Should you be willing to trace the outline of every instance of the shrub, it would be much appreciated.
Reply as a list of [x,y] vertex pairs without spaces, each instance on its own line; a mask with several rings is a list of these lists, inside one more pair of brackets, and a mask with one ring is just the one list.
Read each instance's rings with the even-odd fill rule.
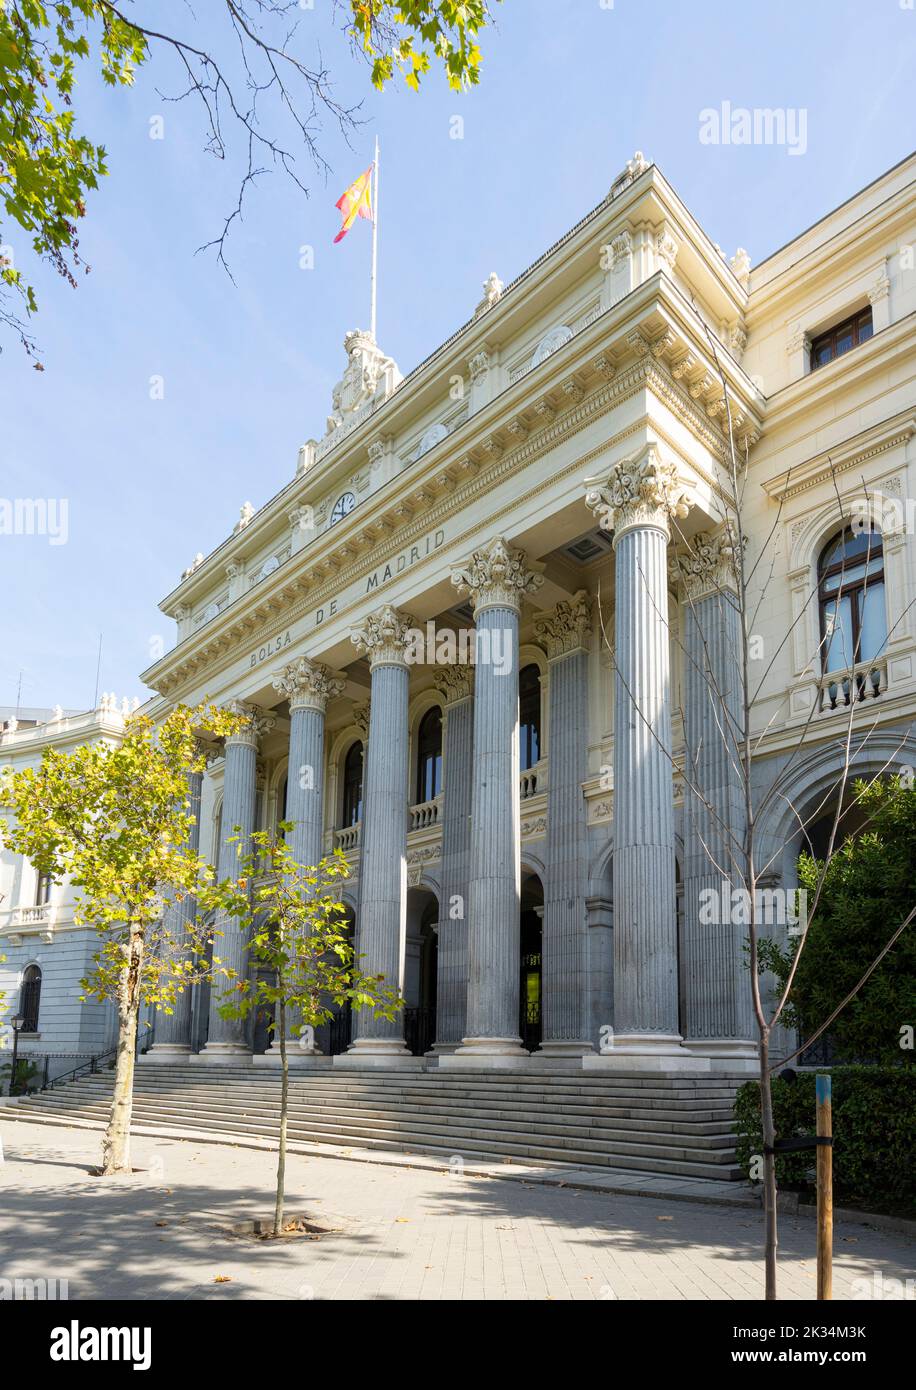
[[[874,1067],[854,1066],[831,1068],[834,1147],[833,1152],[834,1201],[916,1216],[916,1173],[912,1160],[912,1137],[916,1130],[916,1078],[911,1067]],[[815,1135],[815,1073],[797,1072],[793,1081],[774,1076],[772,1083],[773,1108],[777,1139]],[[748,1172],[752,1156],[762,1152],[758,1082],[748,1082],[739,1089],[735,1104],[739,1164]],[[780,1187],[799,1188],[814,1195],[815,1150],[776,1155],[777,1181]]]
[[[855,808],[865,827],[839,844],[826,869],[821,896],[809,924],[783,1023],[800,1028],[802,1038],[811,1036],[856,985],[913,906],[913,867],[916,862],[916,787],[896,777],[855,785]],[[856,996],[830,1025],[829,1038],[837,1058],[889,1064],[916,1062],[916,1053],[906,1048],[904,1028],[916,1021],[916,922],[901,935]],[[774,971],[781,987],[786,984],[797,942],[785,949],[769,941],[762,943],[761,964]],[[800,887],[806,891],[811,905],[824,868],[823,862],[802,853],[798,866]]]

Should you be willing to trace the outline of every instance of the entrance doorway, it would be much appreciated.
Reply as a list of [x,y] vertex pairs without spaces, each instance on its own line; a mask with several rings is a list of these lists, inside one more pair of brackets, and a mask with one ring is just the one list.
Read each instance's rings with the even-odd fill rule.
[[404,991],[406,1003],[404,1011],[404,1035],[407,1048],[414,1056],[422,1056],[432,1048],[436,1036],[437,971],[438,941],[437,930],[439,908],[436,896],[427,888],[418,887],[408,890],[407,909],[407,930]]
[[519,1031],[523,1047],[529,1051],[536,1051],[542,1040],[542,954],[543,888],[538,877],[532,873],[523,879],[521,888],[520,943]]

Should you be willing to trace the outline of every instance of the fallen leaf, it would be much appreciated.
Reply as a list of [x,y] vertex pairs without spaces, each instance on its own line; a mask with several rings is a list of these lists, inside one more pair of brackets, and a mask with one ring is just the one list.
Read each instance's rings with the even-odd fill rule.
[[213,1282],[217,1284],[232,1282],[232,1278],[229,1276],[219,1275],[215,1276]]
[[673,1216],[667,1215],[660,1215],[656,1217],[656,1220],[661,1221],[673,1221]]

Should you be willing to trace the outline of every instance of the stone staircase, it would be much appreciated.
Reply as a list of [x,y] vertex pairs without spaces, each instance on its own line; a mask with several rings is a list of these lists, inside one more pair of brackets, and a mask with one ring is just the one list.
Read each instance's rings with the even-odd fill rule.
[[[523,1075],[453,1071],[356,1073],[330,1069],[290,1075],[289,1139],[357,1148],[420,1153],[478,1161],[495,1158],[524,1163],[583,1165],[683,1177],[736,1180],[744,1177],[736,1163],[731,1102],[742,1078],[724,1076],[604,1075],[533,1070]],[[269,1070],[227,1067],[140,1065],[135,1074],[134,1123],[139,1126],[185,1128],[233,1136],[278,1137],[280,1073]],[[52,1123],[107,1120],[113,1075],[103,1072],[33,1096],[3,1110],[3,1118]]]

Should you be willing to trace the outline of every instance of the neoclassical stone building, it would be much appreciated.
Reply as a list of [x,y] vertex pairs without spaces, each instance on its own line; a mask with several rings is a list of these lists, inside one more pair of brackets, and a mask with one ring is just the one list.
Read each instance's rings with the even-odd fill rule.
[[[0,1003],[0,1063],[12,1045],[9,1019],[22,1018],[18,1049],[20,1056],[33,1065],[36,1077],[54,1078],[113,1047],[117,1033],[117,1015],[112,1005],[81,1000],[80,979],[90,973],[98,941],[94,931],[75,922],[76,892],[69,883],[56,883],[3,843],[3,811],[0,815]],[[125,720],[138,704],[105,693],[94,710],[32,709],[0,709],[0,772],[36,766],[48,747],[68,754],[80,746],[104,740],[117,745],[123,736]]]
[[[305,863],[340,848],[353,870],[343,894],[366,968],[401,980],[408,1007],[398,1023],[340,1017],[302,1065],[394,1068],[555,1066],[741,1070],[753,1058],[755,1033],[742,925],[704,921],[702,890],[722,884],[708,852],[741,825],[742,797],[724,730],[734,716],[737,622],[723,516],[733,503],[728,424],[743,462],[738,485],[755,576],[752,602],[754,775],[769,886],[791,888],[803,821],[816,845],[850,725],[857,773],[912,761],[916,697],[916,564],[913,531],[916,333],[916,158],[899,165],[756,266],[742,250],[729,259],[706,235],[657,167],[636,156],[597,206],[509,286],[492,275],[471,318],[405,378],[365,332],[346,335],[347,364],[323,435],[300,448],[295,473],[259,512],[246,505],[232,534],[207,558],[199,556],[161,607],[177,623],[177,645],[143,676],[159,694],[152,711],[209,698],[248,715],[197,786],[200,846],[226,869],[231,830],[294,821],[294,852]],[[151,1060],[270,1058],[266,1020],[225,1022],[204,994],[158,1024]],[[853,518],[864,488],[885,500],[864,556]],[[221,953],[246,970],[245,942],[229,928]],[[717,808],[712,820],[685,779],[687,768]]]

